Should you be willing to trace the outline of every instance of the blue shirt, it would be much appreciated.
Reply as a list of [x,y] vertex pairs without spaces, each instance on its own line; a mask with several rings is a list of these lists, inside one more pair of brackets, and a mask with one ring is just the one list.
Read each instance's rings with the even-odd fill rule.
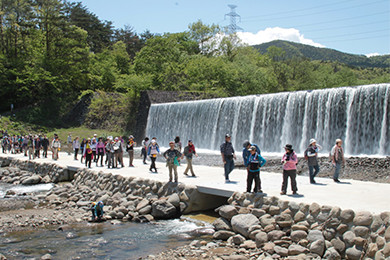
[[[247,168],[248,165],[248,159],[251,154],[251,152],[246,148],[243,149],[243,155],[242,153],[244,164]],[[251,144],[251,146],[255,146],[256,147],[256,151],[260,156],[261,154],[261,152],[259,146],[255,144]]]

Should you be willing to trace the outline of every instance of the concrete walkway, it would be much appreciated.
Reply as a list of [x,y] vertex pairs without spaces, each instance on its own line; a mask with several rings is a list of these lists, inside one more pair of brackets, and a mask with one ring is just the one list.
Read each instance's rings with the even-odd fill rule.
[[[321,205],[338,206],[343,209],[352,209],[358,211],[365,210],[376,214],[390,210],[390,184],[384,184],[351,180],[345,180],[341,178],[342,183],[334,183],[332,179],[322,178],[316,178],[317,185],[309,184],[309,178],[305,176],[297,176],[297,182],[299,195],[295,196],[291,195],[290,184],[288,188],[288,195],[281,196],[280,193],[282,178],[282,173],[261,172],[262,191],[268,196],[276,196],[284,200],[308,203],[316,202]],[[233,192],[237,191],[242,192],[246,191],[246,170],[234,170],[230,175],[230,179],[233,183],[225,183],[223,167],[215,167],[194,165],[196,178],[183,176],[186,166],[184,161],[183,165],[178,167],[179,182],[189,185],[196,185],[200,192],[229,197]],[[168,182],[168,170],[164,163],[157,163],[158,174],[149,172],[149,165],[143,165],[141,160],[137,159],[134,162],[135,167],[127,167],[116,169],[107,169],[107,167],[97,167],[93,162],[91,170],[96,171],[110,172],[114,174],[119,174],[126,177],[130,176],[147,179],[151,179],[163,182]],[[86,167],[78,161],[74,161],[73,156],[65,153],[60,153],[60,158],[57,162],[51,159],[51,155],[46,159],[33,159],[37,162],[55,163],[63,167],[68,167],[76,169]],[[0,157],[11,157],[17,159],[26,160],[28,159],[21,154],[14,155],[10,154],[0,154]],[[125,165],[129,164],[128,158],[124,158]],[[196,158],[193,160],[200,160]]]

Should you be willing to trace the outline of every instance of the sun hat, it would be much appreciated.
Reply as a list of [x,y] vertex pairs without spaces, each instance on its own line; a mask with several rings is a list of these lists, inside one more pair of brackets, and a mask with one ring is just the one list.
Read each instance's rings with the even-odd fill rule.
[[312,144],[316,142],[318,142],[313,138],[311,139],[310,140],[310,144]]

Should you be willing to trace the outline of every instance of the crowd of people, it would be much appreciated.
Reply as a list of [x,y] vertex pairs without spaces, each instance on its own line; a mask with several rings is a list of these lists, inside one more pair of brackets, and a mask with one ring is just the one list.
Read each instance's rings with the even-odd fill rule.
[[[254,183],[253,193],[261,192],[260,168],[267,162],[261,155],[261,150],[257,144],[253,144],[246,140],[243,144],[243,150],[242,155],[245,166],[247,170],[247,192],[251,192],[253,183]],[[291,144],[286,144],[284,148],[285,152],[282,157],[281,162],[283,165],[283,180],[280,195],[286,195],[287,193],[288,179],[290,179],[292,193],[296,196],[298,191],[296,179],[298,158]],[[309,172],[309,179],[311,184],[316,184],[315,179],[314,179],[319,172],[318,153],[322,148],[315,139],[310,139],[309,145],[304,153],[304,157],[308,164]],[[220,146],[220,150],[224,167],[225,182],[230,183],[229,175],[234,168],[234,161],[236,157],[234,148],[231,142],[231,136],[227,133],[225,136],[225,142]],[[337,139],[329,154],[329,158],[334,168],[333,181],[340,184],[339,176],[341,167],[345,162],[344,152],[342,146],[342,139]]]
[[[73,138],[69,132],[66,142],[68,154],[73,151],[74,160],[78,160],[78,155],[81,155],[80,162],[90,169],[93,162],[97,167],[120,168],[125,167],[123,156],[126,151],[129,158],[129,167],[134,167],[134,153],[137,143],[132,135],[125,139],[121,136],[114,138],[110,136],[106,138],[94,136],[90,138],[83,138],[82,140],[78,137]],[[186,159],[187,164],[183,174],[187,176],[196,177],[192,164],[193,157],[198,155],[191,139],[183,150],[179,135],[173,141],[169,142],[169,149],[162,153],[156,137],[143,139],[141,145],[141,155],[143,164],[147,164],[146,160],[149,156],[151,162],[148,170],[153,173],[157,173],[156,160],[158,156],[162,155],[166,161],[169,173],[169,181],[178,182],[178,167],[182,158]],[[10,135],[5,131],[1,131],[1,144],[3,153],[23,153],[31,159],[43,157],[47,158],[49,148],[52,152],[52,160],[58,160],[61,143],[57,134],[50,139],[45,135]],[[261,192],[260,168],[267,162],[262,156],[259,146],[248,141],[244,141],[242,155],[244,164],[247,170],[247,192],[251,192],[254,181],[253,193]],[[281,162],[283,166],[283,179],[280,195],[287,195],[288,180],[290,179],[292,193],[296,195],[298,190],[296,180],[298,157],[290,143],[284,146],[285,152],[282,157]],[[316,184],[315,178],[319,172],[318,153],[322,148],[315,139],[311,139],[307,148],[304,153],[304,157],[307,162],[309,170],[309,183]],[[235,151],[231,141],[231,136],[226,134],[224,143],[219,146],[224,166],[225,183],[230,183],[229,175],[234,169],[236,157]],[[341,166],[345,163],[344,153],[341,139],[337,139],[330,153],[330,159],[335,168],[333,180],[338,183]]]

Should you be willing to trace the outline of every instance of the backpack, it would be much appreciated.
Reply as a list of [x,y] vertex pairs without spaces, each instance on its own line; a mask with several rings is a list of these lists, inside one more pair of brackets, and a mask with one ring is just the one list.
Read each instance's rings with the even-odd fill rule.
[[304,159],[307,160],[308,160],[308,147],[304,152]]

